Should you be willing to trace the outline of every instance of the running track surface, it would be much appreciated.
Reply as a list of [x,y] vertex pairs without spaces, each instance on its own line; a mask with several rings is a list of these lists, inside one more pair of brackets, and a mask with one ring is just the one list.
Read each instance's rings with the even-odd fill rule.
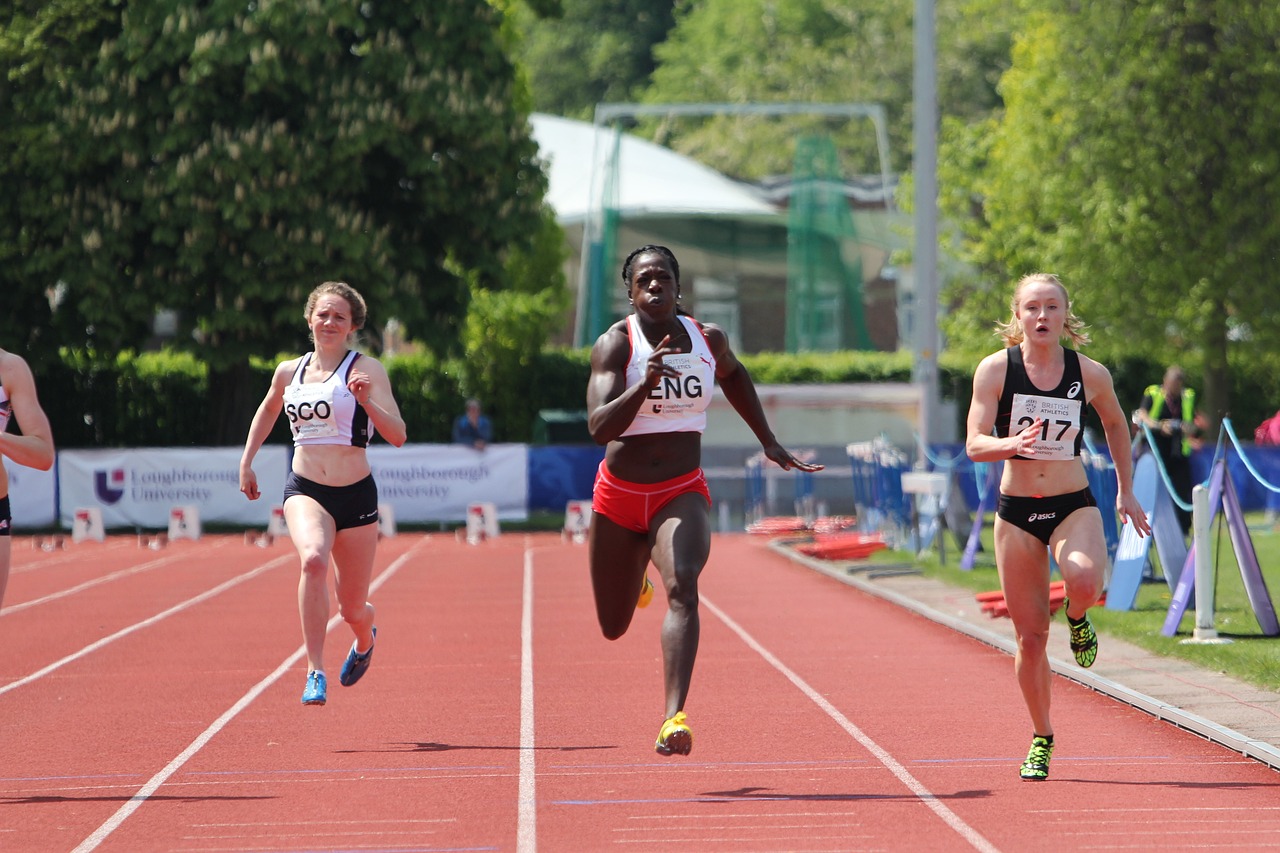
[[658,635],[666,604],[661,590],[620,641],[606,642],[595,625],[583,548],[549,534],[510,534],[474,547],[445,534],[404,534],[381,542],[374,576],[379,642],[370,673],[352,689],[337,685],[337,672],[352,635],[334,621],[328,642],[329,705],[301,707],[304,671],[296,613],[297,561],[287,541],[256,548],[238,536],[208,537],[151,551],[127,536],[46,553],[15,537],[13,568],[0,633],[0,851],[77,851],[822,851],[1263,850],[1280,844],[1280,776],[1259,764],[1067,680],[1054,677],[1057,748],[1048,783],[1024,783],[1016,775],[1031,735],[1008,655],[790,561],[747,535],[717,535],[702,585],[702,645],[687,710],[696,740],[690,757],[658,757],[651,748],[663,716]]

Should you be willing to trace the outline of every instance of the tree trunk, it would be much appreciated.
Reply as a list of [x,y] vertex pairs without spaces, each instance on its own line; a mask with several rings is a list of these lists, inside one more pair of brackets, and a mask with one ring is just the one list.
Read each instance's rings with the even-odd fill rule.
[[[1225,320],[1207,325],[1204,346],[1204,382],[1199,407],[1208,421],[1204,435],[1205,444],[1211,444],[1217,440],[1222,420],[1230,415],[1230,382],[1228,360],[1228,330]],[[1225,319],[1227,312],[1221,304],[1214,315]]]

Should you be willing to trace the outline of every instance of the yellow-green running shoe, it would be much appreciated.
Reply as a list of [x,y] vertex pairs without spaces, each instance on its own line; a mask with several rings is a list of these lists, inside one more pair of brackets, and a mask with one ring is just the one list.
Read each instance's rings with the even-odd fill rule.
[[1091,667],[1096,660],[1098,647],[1098,638],[1086,614],[1080,624],[1072,624],[1068,616],[1068,625],[1070,633],[1070,647],[1078,665],[1085,668]]
[[654,587],[646,573],[642,588],[637,601],[637,608],[644,608],[648,606],[652,600],[654,593]]
[[1026,759],[1022,764],[1020,770],[1020,777],[1026,781],[1047,781],[1049,765],[1053,750],[1053,743],[1044,737],[1037,735],[1033,739]]
[[655,751],[666,756],[677,754],[686,755],[690,753],[693,740],[692,732],[688,725],[685,713],[681,711],[666,720],[663,725],[655,745]]

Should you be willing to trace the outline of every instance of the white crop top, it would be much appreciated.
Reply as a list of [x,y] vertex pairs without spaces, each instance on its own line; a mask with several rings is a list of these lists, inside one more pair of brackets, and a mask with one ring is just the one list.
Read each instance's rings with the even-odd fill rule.
[[[702,331],[691,318],[681,315],[680,319],[691,341],[691,352],[666,355],[663,361],[681,371],[679,378],[664,378],[658,386],[650,391],[649,396],[623,435],[633,435],[678,432],[704,432],[706,425],[706,410],[713,395],[716,363]],[[625,377],[628,388],[643,381],[647,360],[654,348],[640,330],[638,318],[633,314],[627,317],[631,354],[626,369]]]
[[346,384],[352,367],[361,354],[351,350],[338,367],[324,381],[316,383],[302,383],[302,376],[314,353],[309,353],[301,359],[292,379],[284,392],[284,412],[294,437],[294,446],[313,445],[348,445],[366,447],[374,431],[366,412],[348,389]]

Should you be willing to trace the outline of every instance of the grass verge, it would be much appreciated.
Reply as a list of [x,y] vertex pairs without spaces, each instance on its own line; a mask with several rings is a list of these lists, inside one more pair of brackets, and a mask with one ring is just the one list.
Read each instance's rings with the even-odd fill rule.
[[[1280,637],[1264,636],[1246,592],[1235,551],[1221,513],[1211,529],[1211,549],[1216,567],[1214,625],[1220,637],[1232,640],[1224,644],[1193,644],[1184,641],[1191,639],[1196,622],[1194,594],[1184,613],[1175,637],[1164,637],[1162,630],[1173,597],[1151,549],[1156,577],[1140,584],[1134,608],[1127,611],[1096,607],[1090,611],[1090,618],[1098,632],[1122,639],[1157,654],[1178,658],[1199,666],[1222,672],[1267,690],[1280,689]],[[948,540],[946,565],[941,563],[936,549],[921,553],[916,562],[926,576],[976,592],[1000,589],[995,565],[990,522],[982,532],[983,549],[978,553],[973,569],[966,571],[959,568],[959,553]],[[1280,587],[1280,530],[1265,523],[1261,513],[1246,515],[1253,548],[1273,602]]]

